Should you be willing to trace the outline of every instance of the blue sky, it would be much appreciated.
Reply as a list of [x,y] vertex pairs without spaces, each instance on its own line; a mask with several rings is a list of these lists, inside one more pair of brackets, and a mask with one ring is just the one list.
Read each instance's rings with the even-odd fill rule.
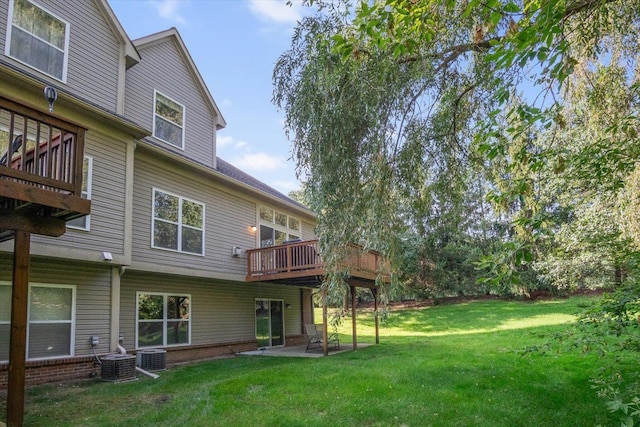
[[300,5],[287,6],[285,0],[108,0],[111,7],[132,40],[173,27],[178,29],[193,59],[227,123],[227,127],[218,133],[218,156],[285,194],[301,186],[295,176],[295,164],[290,158],[292,145],[286,138],[283,128],[283,114],[271,104],[273,68],[278,58],[289,46],[293,28],[305,11]]

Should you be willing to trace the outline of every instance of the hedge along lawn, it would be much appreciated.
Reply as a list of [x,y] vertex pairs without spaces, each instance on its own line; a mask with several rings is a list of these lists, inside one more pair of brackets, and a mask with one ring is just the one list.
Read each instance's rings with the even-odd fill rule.
[[[163,371],[159,380],[144,378],[134,382],[118,384],[90,381],[69,385],[41,386],[28,389],[25,419],[26,426],[146,426],[180,425],[199,426],[562,426],[617,425],[617,417],[609,413],[590,387],[589,377],[597,371],[598,359],[578,352],[554,352],[522,356],[521,349],[542,342],[540,334],[563,330],[572,319],[578,304],[589,299],[581,297],[532,303],[520,302],[487,301],[396,311],[381,328],[381,344],[324,358],[286,358],[242,356],[199,363]],[[373,318],[371,312],[358,315],[359,341],[374,343]],[[346,319],[340,327],[342,342],[348,342],[351,332],[351,319]]]

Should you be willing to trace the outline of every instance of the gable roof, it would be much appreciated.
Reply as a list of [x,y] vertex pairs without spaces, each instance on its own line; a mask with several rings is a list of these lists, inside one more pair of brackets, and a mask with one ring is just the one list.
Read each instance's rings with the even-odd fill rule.
[[172,28],[134,40],[133,43],[135,47],[141,50],[148,46],[163,42],[167,40],[174,40],[179,48],[179,52],[183,58],[188,68],[190,73],[199,86],[200,92],[216,116],[216,129],[219,130],[226,126],[226,122],[205,83],[192,58],[177,29],[173,26]]
[[268,194],[286,203],[294,205],[299,208],[303,209],[310,213],[308,208],[302,204],[283,194],[264,183],[246,173],[230,164],[219,157],[217,157],[217,171],[228,177],[238,181],[258,190]]
[[124,46],[124,51],[127,69],[140,62],[141,58],[136,48],[127,34],[106,0],[95,0],[96,4],[116,36]]

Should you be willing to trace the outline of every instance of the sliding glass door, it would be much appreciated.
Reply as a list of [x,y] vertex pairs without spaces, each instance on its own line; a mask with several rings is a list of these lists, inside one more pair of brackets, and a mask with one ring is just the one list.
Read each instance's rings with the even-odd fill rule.
[[285,342],[284,339],[284,322],[283,311],[284,305],[283,300],[260,299],[256,299],[255,305],[256,331],[256,336],[258,347],[262,347],[283,346]]

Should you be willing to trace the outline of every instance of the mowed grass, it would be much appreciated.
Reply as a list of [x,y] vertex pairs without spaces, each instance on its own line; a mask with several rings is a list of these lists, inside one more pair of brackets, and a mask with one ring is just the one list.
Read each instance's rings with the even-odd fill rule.
[[[28,390],[25,419],[26,426],[161,426],[168,425],[213,426],[589,426],[618,424],[617,416],[609,413],[590,385],[589,377],[597,372],[598,358],[575,351],[554,351],[543,354],[522,355],[523,348],[543,342],[540,334],[563,330],[573,320],[579,304],[587,297],[535,302],[482,301],[393,312],[381,329],[381,344],[324,358],[285,358],[240,356],[188,365],[162,372],[159,380],[144,378],[134,382],[114,384],[96,381],[35,387]],[[359,342],[375,342],[372,313],[362,312],[357,319]],[[340,327],[341,343],[350,342],[352,320],[347,318]]]

